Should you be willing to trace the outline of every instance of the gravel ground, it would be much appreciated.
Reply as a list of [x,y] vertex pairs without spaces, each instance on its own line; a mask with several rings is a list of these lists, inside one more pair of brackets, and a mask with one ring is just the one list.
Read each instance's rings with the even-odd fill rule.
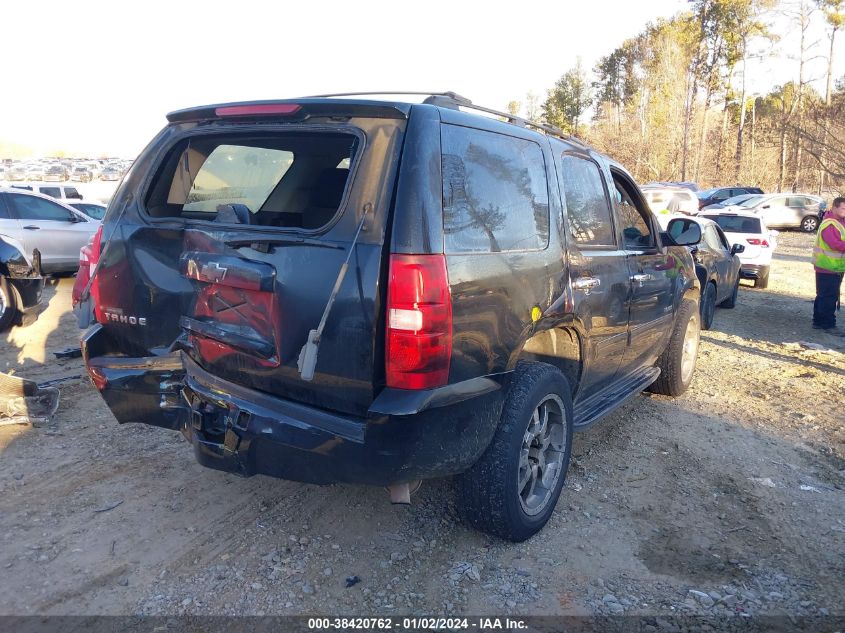
[[548,527],[526,543],[512,544],[473,531],[459,523],[449,480],[425,482],[410,508],[390,506],[383,490],[349,486],[313,486],[258,477],[248,479],[201,468],[178,433],[137,425],[119,426],[87,380],[80,359],[54,360],[51,353],[75,344],[78,334],[69,307],[71,279],[48,287],[46,310],[30,328],[12,330],[0,355],[0,366],[40,382],[63,377],[61,406],[55,420],[45,427],[0,426],[0,614],[398,614],[648,615],[648,630],[674,630],[666,617],[681,615],[761,615],[820,616],[845,614],[845,340],[810,329],[814,280],[809,262],[812,236],[782,232],[767,291],[742,285],[737,308],[717,311],[713,329],[703,334],[697,372],[691,390],[679,399],[643,395],[576,438],[566,487]]

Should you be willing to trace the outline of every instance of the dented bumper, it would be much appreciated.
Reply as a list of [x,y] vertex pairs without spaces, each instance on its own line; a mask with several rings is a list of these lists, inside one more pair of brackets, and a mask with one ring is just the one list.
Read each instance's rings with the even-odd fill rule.
[[[261,474],[289,480],[322,484],[337,482],[382,485],[447,476],[465,471],[481,456],[492,438],[502,407],[503,389],[491,382],[421,397],[410,392],[404,401],[393,392],[391,398],[378,400],[381,410],[390,409],[400,414],[371,411],[365,418],[347,417],[277,397],[220,379],[204,370],[183,353],[134,359],[114,354],[108,332],[100,325],[94,325],[82,338],[82,349],[90,377],[120,423],[139,422],[180,431],[193,446],[196,458],[204,466],[245,476]],[[405,416],[402,412],[413,409],[424,400],[426,409]]]

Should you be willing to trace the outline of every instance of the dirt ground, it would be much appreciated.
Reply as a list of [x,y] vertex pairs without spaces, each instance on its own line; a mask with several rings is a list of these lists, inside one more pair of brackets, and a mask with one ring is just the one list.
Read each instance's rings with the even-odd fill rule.
[[118,425],[86,377],[81,359],[55,360],[52,353],[76,344],[79,334],[69,309],[71,278],[47,287],[46,308],[34,326],[12,330],[0,355],[0,368],[40,382],[61,378],[61,407],[52,423],[43,427],[0,426],[0,614],[591,614],[643,614],[656,617],[679,614],[737,614],[842,615],[845,606],[845,340],[810,329],[814,278],[809,261],[812,236],[782,232],[767,291],[742,286],[735,310],[718,309],[712,330],[703,333],[697,373],[689,393],[677,399],[644,395],[577,437],[566,487],[548,527],[525,544],[510,544],[473,531],[458,521],[449,480],[426,482],[409,508],[390,506],[384,490],[340,485],[320,487],[257,477],[245,479],[199,467],[179,434],[139,425]]

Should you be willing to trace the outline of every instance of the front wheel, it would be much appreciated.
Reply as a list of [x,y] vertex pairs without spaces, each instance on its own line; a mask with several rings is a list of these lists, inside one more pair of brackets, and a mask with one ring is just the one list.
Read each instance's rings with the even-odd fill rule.
[[700,338],[700,320],[699,311],[693,301],[687,299],[683,301],[678,311],[669,342],[657,361],[657,366],[661,371],[659,378],[648,388],[651,392],[664,395],[678,396],[684,393],[691,383],[695,368]]
[[524,541],[542,529],[553,513],[564,483],[570,458],[573,430],[573,419],[570,386],[562,373],[553,366],[543,363],[520,363],[514,372],[511,385],[494,438],[482,457],[470,470],[457,477],[458,503],[464,519],[471,525],[485,532],[516,542]]
[[802,219],[801,225],[801,229],[806,232],[810,232],[811,233],[816,231],[819,225],[819,218],[816,216],[807,216]]

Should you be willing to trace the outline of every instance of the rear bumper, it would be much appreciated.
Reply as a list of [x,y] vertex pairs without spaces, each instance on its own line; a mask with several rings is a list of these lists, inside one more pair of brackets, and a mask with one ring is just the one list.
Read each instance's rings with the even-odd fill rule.
[[[261,474],[289,480],[322,484],[337,482],[382,485],[447,476],[463,472],[475,463],[489,444],[497,426],[505,391],[498,382],[493,388],[471,390],[473,395],[456,397],[454,389],[427,399],[428,409],[409,415],[379,413],[371,410],[364,418],[347,417],[277,397],[214,377],[185,355],[148,358],[129,358],[104,355],[107,335],[101,326],[93,326],[82,339],[82,350],[90,375],[119,422],[140,422],[179,430],[193,446],[196,459],[205,466],[245,476]],[[396,404],[400,394],[392,393],[391,403]],[[393,410],[404,410],[398,404]]]
[[770,267],[769,265],[748,264],[741,264],[740,277],[744,279],[759,279],[768,271]]
[[9,278],[9,281],[15,289],[20,300],[20,304],[19,308],[21,324],[28,325],[35,321],[39,311],[44,285],[44,279],[41,277],[34,277],[30,278]]

